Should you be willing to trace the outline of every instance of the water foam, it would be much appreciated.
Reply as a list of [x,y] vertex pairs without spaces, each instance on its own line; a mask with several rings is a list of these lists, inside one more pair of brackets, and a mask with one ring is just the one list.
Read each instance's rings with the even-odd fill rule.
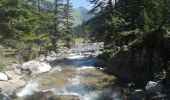
[[81,59],[85,57],[81,55],[76,55],[72,56],[66,57],[67,59],[72,60],[77,59]]
[[94,69],[96,67],[90,66],[83,66],[79,68],[76,69],[79,70],[85,70],[90,69]]
[[18,97],[22,97],[26,96],[31,95],[35,92],[38,91],[38,83],[36,82],[30,82],[18,93],[17,94]]

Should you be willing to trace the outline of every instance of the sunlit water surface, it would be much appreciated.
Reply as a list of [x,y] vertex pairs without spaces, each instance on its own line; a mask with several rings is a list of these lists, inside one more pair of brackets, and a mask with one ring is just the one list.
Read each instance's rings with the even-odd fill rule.
[[57,60],[50,63],[54,66],[52,70],[48,73],[31,78],[31,82],[30,80],[27,85],[17,93],[17,97],[22,98],[31,95],[38,91],[42,91],[51,90],[53,91],[55,95],[75,95],[79,96],[81,100],[113,100],[111,99],[117,100],[121,100],[121,96],[119,92],[118,91],[114,91],[112,87],[111,88],[112,83],[115,79],[115,77],[104,73],[102,70],[96,69],[93,65],[96,60],[97,62],[97,59],[93,57],[84,56],[83,54],[69,54],[65,58],[61,60]]

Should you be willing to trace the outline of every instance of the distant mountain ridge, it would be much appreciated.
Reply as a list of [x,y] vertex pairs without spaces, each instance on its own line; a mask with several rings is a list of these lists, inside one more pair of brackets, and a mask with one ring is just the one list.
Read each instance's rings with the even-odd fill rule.
[[86,21],[92,18],[94,15],[90,14],[88,14],[89,10],[88,9],[83,7],[78,7],[80,8],[74,8],[72,13],[71,13],[74,19],[72,22],[73,22],[74,26],[75,26],[79,25],[83,23],[83,21]]

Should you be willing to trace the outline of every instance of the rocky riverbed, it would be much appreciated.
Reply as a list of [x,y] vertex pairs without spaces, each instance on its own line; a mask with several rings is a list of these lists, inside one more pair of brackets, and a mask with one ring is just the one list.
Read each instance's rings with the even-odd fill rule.
[[120,80],[113,76],[106,73],[104,68],[96,68],[94,65],[95,62],[103,62],[95,57],[103,52],[99,51],[103,48],[103,43],[90,43],[88,44],[79,44],[75,47],[71,49],[64,48],[60,48],[60,52],[56,54],[56,53],[52,51],[46,56],[42,56],[37,59],[21,64],[13,64],[11,70],[0,73],[0,89],[1,87],[0,96],[0,100],[59,100],[124,100],[129,99],[140,100],[150,98],[150,99],[165,98],[167,95],[162,94],[162,91],[167,92],[164,86],[156,82],[149,81],[146,88],[140,88],[135,86],[135,84]]
[[93,66],[94,62],[99,60],[95,57],[101,53],[100,50],[103,46],[103,43],[90,43],[88,44],[79,44],[75,47],[71,49],[61,48],[60,52],[56,54],[55,52],[50,52],[47,56],[43,56],[38,59],[34,60],[21,64],[22,65],[17,64],[9,71],[4,72],[0,74],[3,76],[0,82],[1,94],[1,98],[2,100],[6,98],[10,100],[8,96],[9,96],[13,99],[18,100],[49,100],[47,99],[52,98],[55,100],[93,100],[119,98],[125,97],[117,90],[112,91],[112,85],[111,85],[116,78],[105,73],[101,70],[97,69]]

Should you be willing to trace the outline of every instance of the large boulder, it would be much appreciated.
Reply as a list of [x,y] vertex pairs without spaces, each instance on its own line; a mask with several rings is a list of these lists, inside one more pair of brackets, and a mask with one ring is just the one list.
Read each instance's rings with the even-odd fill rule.
[[161,93],[161,92],[163,89],[163,85],[156,82],[150,81],[149,81],[146,86],[145,88],[147,92],[155,94],[160,93]]
[[26,70],[30,72],[30,74],[39,74],[47,72],[51,70],[51,66],[47,63],[33,60],[34,61],[30,61],[23,64],[22,67],[23,70]]
[[133,44],[123,48],[115,53],[108,62],[107,64],[108,70],[110,73],[116,75],[116,76],[133,82],[137,84],[144,85],[149,81],[154,79],[154,75],[157,73],[160,73],[163,68],[162,63],[163,65],[166,61],[170,61],[170,37],[166,37],[164,34],[165,32],[161,30],[155,30],[155,31],[148,33],[147,34],[142,40],[139,40]]
[[17,80],[21,78],[22,78],[22,76],[15,73],[15,71],[6,71],[5,73],[8,77],[9,79],[13,79],[13,80],[17,79]]
[[[13,94],[13,93],[16,89],[24,87],[26,83],[24,82],[26,81],[20,80],[10,80],[8,81],[0,81],[0,88],[1,88],[3,93],[5,93],[9,95]],[[1,99],[0,98],[0,100],[1,100]]]
[[153,71],[158,72],[162,69],[160,66],[160,62],[157,62],[159,58],[158,53],[157,55],[156,51],[154,52],[152,58],[146,48],[141,49],[140,51],[136,50],[132,49],[134,48],[129,48],[129,50],[128,51],[124,51],[123,49],[113,55],[113,57],[109,60],[107,64],[108,68],[107,68],[109,72],[123,79],[125,79],[133,82],[137,84],[140,84],[145,85],[150,79],[151,81],[153,77],[152,73]]
[[3,73],[0,72],[0,81],[7,81],[8,79],[7,75]]

